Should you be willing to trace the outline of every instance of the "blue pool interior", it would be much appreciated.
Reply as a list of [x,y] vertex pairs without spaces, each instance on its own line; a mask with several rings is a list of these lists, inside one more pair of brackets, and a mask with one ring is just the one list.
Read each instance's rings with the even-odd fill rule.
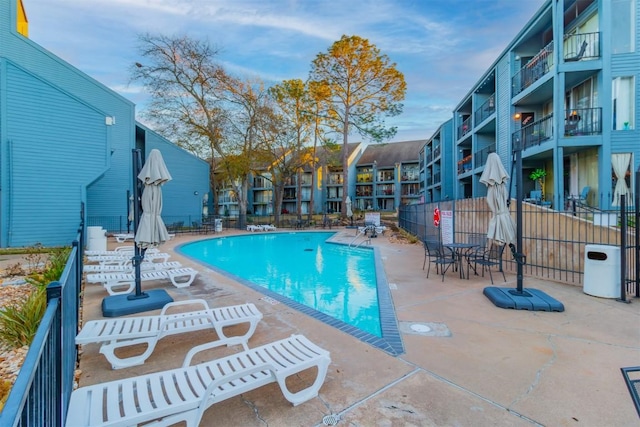
[[178,248],[179,252],[243,284],[291,307],[352,335],[393,355],[403,354],[404,350],[384,269],[377,250],[370,247],[353,248],[346,245],[328,242],[335,232],[291,232],[287,233],[260,233],[208,239],[183,245]]

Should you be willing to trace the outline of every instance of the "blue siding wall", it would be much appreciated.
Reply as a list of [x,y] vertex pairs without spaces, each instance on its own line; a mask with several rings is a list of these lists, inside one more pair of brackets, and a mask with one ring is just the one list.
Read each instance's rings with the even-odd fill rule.
[[[23,36],[16,32],[16,0],[0,0],[0,159],[2,196],[0,214],[0,247],[32,245],[37,242],[47,245],[69,245],[80,220],[80,203],[85,202],[86,216],[115,215],[127,210],[125,197],[115,199],[114,194],[124,194],[131,185],[130,151],[134,144],[135,118],[134,104]],[[106,117],[115,118],[115,124],[106,126]],[[121,200],[121,206],[114,200]]]
[[139,125],[145,132],[145,157],[154,148],[160,150],[166,165],[173,178],[163,186],[163,205],[162,216],[167,218],[173,216],[189,216],[195,219],[199,219],[202,211],[203,196],[209,192],[209,164],[205,161],[194,156],[146,127]]
[[3,174],[2,213],[3,222],[2,240],[8,246],[29,246],[38,242],[47,245],[67,244],[74,238],[79,222],[80,203],[83,195],[83,182],[93,181],[107,166],[106,151],[108,140],[104,114],[10,63],[6,63],[5,72],[7,84],[5,99],[6,111],[5,141],[2,145],[2,166]]

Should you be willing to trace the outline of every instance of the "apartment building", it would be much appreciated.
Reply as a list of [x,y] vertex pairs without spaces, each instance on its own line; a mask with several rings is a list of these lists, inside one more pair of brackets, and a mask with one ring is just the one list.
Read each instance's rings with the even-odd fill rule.
[[[401,204],[415,203],[420,200],[421,176],[419,155],[426,141],[421,140],[382,144],[349,143],[347,146],[349,163],[348,178],[348,195],[353,202],[353,210],[368,210],[393,211]],[[342,166],[342,145],[319,147],[316,151],[317,164],[305,166],[301,171],[285,180],[281,213],[297,213],[300,206],[301,215],[342,212],[345,173]],[[271,174],[266,167],[253,173],[248,195],[249,203],[249,213],[261,216],[273,215],[275,207],[273,183]],[[218,192],[218,215],[238,216],[237,198],[230,186],[223,186]]]
[[[637,49],[639,0],[548,0],[544,4],[454,109],[452,142],[454,157],[450,170],[454,175],[455,198],[476,197],[486,195],[486,187],[478,182],[489,152],[497,152],[510,173],[523,173],[523,193],[527,195],[533,190],[541,190],[547,205],[558,210],[567,209],[569,200],[587,189],[587,204],[604,209],[618,206],[620,195],[633,193],[633,173],[640,163],[637,123],[639,53]],[[426,174],[424,187],[428,199],[437,200],[435,168],[432,174]],[[522,149],[523,171],[512,171],[513,149]],[[532,171],[542,171],[543,178],[529,179]],[[432,142],[430,153],[435,153],[436,142]]]

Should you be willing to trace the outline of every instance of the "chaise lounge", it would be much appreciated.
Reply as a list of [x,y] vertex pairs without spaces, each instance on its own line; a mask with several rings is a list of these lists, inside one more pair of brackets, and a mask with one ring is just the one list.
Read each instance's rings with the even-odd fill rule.
[[[130,293],[135,289],[135,274],[131,272],[109,272],[107,273],[90,273],[85,276],[88,283],[101,283],[110,295],[114,295]],[[190,286],[199,272],[191,267],[183,267],[181,268],[173,268],[142,271],[140,277],[140,281],[145,281],[169,279],[176,288],[181,288]]]
[[[154,421],[166,426],[184,421],[187,427],[198,426],[205,410],[214,404],[273,382],[277,382],[285,398],[295,406],[316,397],[325,379],[331,355],[301,335],[293,335],[288,338],[225,357],[190,366],[194,355],[203,350],[215,347],[219,343],[210,343],[195,347],[188,353],[181,368],[174,369],[83,387],[72,392],[69,404],[66,423],[66,427],[93,426],[127,426]],[[318,369],[314,382],[308,387],[297,392],[291,392],[286,385],[286,378],[314,367]]]
[[[246,351],[247,347],[247,341],[254,333],[258,323],[262,318],[262,314],[253,303],[215,308],[210,308],[206,301],[200,299],[173,302],[165,305],[159,315],[127,317],[111,319],[102,319],[86,322],[75,340],[77,345],[101,343],[100,353],[104,354],[114,370],[143,364],[153,352],[158,341],[165,336],[191,332],[213,328],[218,336],[220,345],[230,345],[241,344]],[[143,354],[129,357],[118,357],[114,350],[145,343],[147,347]],[[248,330],[242,335],[229,337],[224,333],[224,328],[245,323],[249,324]],[[174,312],[176,307],[184,307],[193,306],[200,308],[196,310]]]

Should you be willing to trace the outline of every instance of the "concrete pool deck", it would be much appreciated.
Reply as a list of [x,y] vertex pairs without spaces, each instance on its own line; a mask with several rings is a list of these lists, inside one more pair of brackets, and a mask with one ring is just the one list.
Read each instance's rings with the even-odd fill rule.
[[[201,272],[190,287],[178,289],[165,282],[143,282],[143,289],[165,288],[175,300],[204,298],[214,307],[253,301],[265,316],[248,344],[254,347],[299,332],[331,353],[332,362],[318,397],[295,407],[285,400],[275,383],[211,406],[204,414],[201,426],[322,426],[324,417],[328,415],[341,426],[637,426],[640,421],[619,368],[640,365],[640,302],[634,298],[630,304],[585,295],[579,287],[525,277],[525,288],[537,288],[564,303],[565,312],[537,312],[508,310],[495,307],[481,292],[491,284],[488,277],[472,276],[470,280],[460,279],[456,272],[447,272],[444,282],[432,269],[429,280],[422,268],[424,253],[422,246],[397,243],[384,236],[370,240],[382,257],[404,343],[405,353],[395,357],[281,303],[275,303],[261,294],[174,252],[176,246],[191,241],[221,235],[180,235],[160,248],[172,254],[172,259],[197,269]],[[95,344],[82,347],[80,386],[177,367],[191,347],[215,338],[215,333],[198,332],[164,338],[144,365],[113,371]],[[83,321],[101,318],[101,301],[107,294],[102,286],[89,284],[84,287]],[[337,228],[337,239],[347,243],[353,239],[354,230]],[[494,274],[495,286],[515,287],[515,276],[507,274],[507,284]],[[211,351],[213,359],[239,350],[239,346]],[[245,232],[231,230],[220,234],[228,236]],[[304,374],[298,380],[305,383],[311,377]],[[429,331],[411,325],[429,326]],[[110,239],[110,248],[118,245]]]

